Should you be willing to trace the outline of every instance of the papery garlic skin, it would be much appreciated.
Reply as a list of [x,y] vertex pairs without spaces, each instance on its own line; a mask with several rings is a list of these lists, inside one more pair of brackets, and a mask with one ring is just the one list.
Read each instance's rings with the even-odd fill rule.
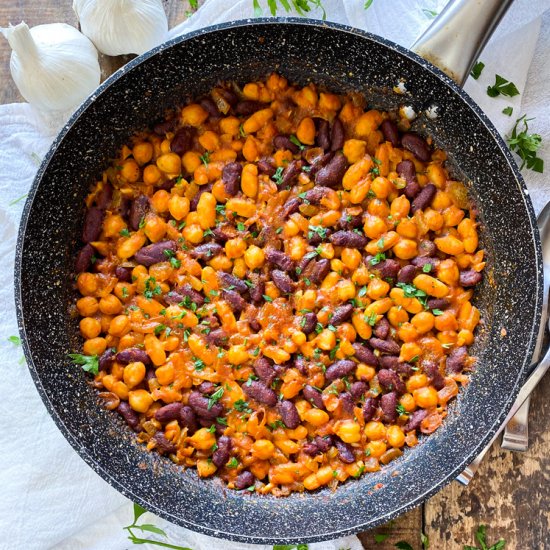
[[73,0],[73,8],[80,22],[82,32],[90,38],[100,52],[108,55],[141,54],[167,40],[168,22],[161,0]]
[[10,63],[11,74],[22,96],[32,105],[42,111],[66,111],[75,107],[81,103],[96,89],[100,82],[101,74],[97,52],[92,42],[72,26],[62,23],[39,25],[31,29],[23,22],[16,26],[1,30],[12,48]]

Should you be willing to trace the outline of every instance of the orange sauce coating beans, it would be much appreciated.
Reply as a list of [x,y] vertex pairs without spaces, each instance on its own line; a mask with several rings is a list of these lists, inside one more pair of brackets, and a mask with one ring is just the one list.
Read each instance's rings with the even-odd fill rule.
[[94,384],[137,432],[139,441],[180,465],[197,468],[199,476],[219,475],[231,489],[278,495],[330,486],[378,470],[442,424],[448,401],[456,396],[475,360],[467,354],[481,315],[470,299],[484,267],[483,251],[478,249],[477,224],[463,184],[449,178],[445,152],[434,148],[432,142],[408,131],[409,123],[397,114],[368,109],[361,97],[325,93],[312,84],[300,89],[274,73],[266,81],[246,83],[239,98],[233,86],[221,84],[210,96],[184,106],[151,131],[137,133],[90,191],[84,231],[86,244],[77,258],[80,324],[84,353],[102,359]]

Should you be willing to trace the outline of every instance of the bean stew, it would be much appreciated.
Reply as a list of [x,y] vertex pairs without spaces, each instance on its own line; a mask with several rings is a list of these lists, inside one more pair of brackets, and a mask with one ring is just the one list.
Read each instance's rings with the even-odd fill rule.
[[442,425],[448,402],[458,394],[476,360],[467,353],[481,316],[472,302],[473,289],[482,279],[484,252],[478,248],[477,222],[464,183],[451,179],[446,167],[446,153],[412,131],[404,110],[389,113],[370,108],[359,94],[338,95],[319,90],[314,84],[298,88],[274,73],[262,82],[224,83],[134,137],[119,153],[87,196],[81,248],[75,262],[83,356],[105,408],[118,412],[143,444],[181,466],[196,467],[199,477],[220,476],[229,488],[281,496],[340,483],[380,469]]

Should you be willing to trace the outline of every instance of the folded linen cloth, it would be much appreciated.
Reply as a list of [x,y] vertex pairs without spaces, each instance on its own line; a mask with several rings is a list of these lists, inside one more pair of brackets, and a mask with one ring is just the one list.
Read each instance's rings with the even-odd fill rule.
[[[20,361],[23,353],[6,338],[17,333],[13,293],[13,272],[16,235],[24,200],[39,164],[63,121],[42,119],[27,103],[0,105],[0,257],[3,261],[0,270],[4,284],[0,288],[0,308],[4,312],[0,320],[0,358],[4,372],[0,379],[0,412],[5,420],[3,443],[0,453],[0,516],[3,526],[0,548],[10,549],[122,550],[131,547],[124,526],[131,524],[133,517],[132,503],[115,491],[83,462],[64,439],[48,415],[34,387],[28,371]],[[537,119],[532,122],[532,130],[542,135],[545,144],[539,155],[547,161],[550,157],[550,91],[546,83],[550,80],[550,0],[516,0],[481,56],[486,68],[478,81],[468,79],[465,89],[487,113],[502,134],[509,132],[516,118],[525,112]],[[439,12],[445,5],[445,0],[375,0],[367,11],[364,0],[323,0],[327,19],[367,30],[408,46],[430,23],[432,11]],[[194,550],[223,549],[272,548],[230,542],[194,533],[147,513],[139,522],[153,524],[166,531],[167,537],[146,532],[139,535]],[[194,16],[171,31],[172,36],[224,21],[253,17],[252,0],[208,0]],[[526,171],[525,176],[537,214],[549,198],[550,184],[542,175]],[[489,98],[485,92],[487,86],[493,83],[495,72],[512,80],[522,93],[514,98]],[[358,549],[362,546],[355,536],[333,541],[309,545],[309,550]],[[513,106],[513,117],[508,117],[500,111],[508,105]],[[316,10],[309,16],[322,18],[321,10]],[[269,15],[266,2],[262,1],[265,16]],[[157,547],[144,543],[143,548],[151,549]]]

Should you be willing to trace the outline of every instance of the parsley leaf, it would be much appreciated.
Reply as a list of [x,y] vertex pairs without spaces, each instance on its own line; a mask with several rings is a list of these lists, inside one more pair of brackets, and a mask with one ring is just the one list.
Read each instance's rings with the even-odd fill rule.
[[510,106],[506,106],[502,111],[502,113],[508,116],[511,116],[513,112],[513,108]]
[[495,78],[495,85],[487,87],[487,95],[494,98],[500,95],[510,97],[514,97],[520,93],[515,84],[509,81],[496,73]]
[[128,229],[126,227],[119,232],[119,234],[124,237],[129,237],[130,235],[130,233]]
[[81,366],[84,371],[97,375],[99,366],[99,359],[97,355],[88,356],[80,354],[69,354],[69,356],[72,360],[73,364]]
[[17,336],[10,336],[6,339],[14,345],[16,346],[20,346],[21,344],[21,339]]
[[[521,169],[527,166],[527,168],[537,172],[542,173],[544,169],[543,159],[539,158],[536,153],[542,145],[542,137],[538,134],[528,134],[529,128],[527,122],[534,119],[527,119],[524,114],[522,117],[517,119],[511,134],[507,139],[508,144],[511,150],[517,153],[522,160]],[[523,129],[519,132],[518,125],[523,122]]]
[[373,266],[376,265],[382,261],[386,259],[386,257],[384,253],[377,253],[374,257],[369,260],[369,264]]
[[470,72],[470,75],[476,80],[478,79],[482,72],[485,66],[484,62],[478,61],[473,67]]
[[429,273],[432,269],[432,264],[430,263],[426,263],[422,268],[423,273]]
[[207,167],[210,161],[210,153],[211,152],[207,151],[202,155],[201,154],[200,159],[205,166]]
[[282,183],[282,180],[284,168],[281,166],[276,169],[276,170],[274,175],[273,175],[271,179],[276,182],[276,183],[279,187]]
[[233,408],[238,412],[251,413],[252,411],[249,406],[248,402],[241,399],[234,402]]
[[295,135],[291,135],[289,139],[294,145],[298,146],[300,150],[304,150],[306,147],[307,146],[303,145]]
[[224,393],[224,388],[220,386],[216,391],[209,396],[208,401],[208,405],[207,407],[209,411],[219,400],[222,397]]

